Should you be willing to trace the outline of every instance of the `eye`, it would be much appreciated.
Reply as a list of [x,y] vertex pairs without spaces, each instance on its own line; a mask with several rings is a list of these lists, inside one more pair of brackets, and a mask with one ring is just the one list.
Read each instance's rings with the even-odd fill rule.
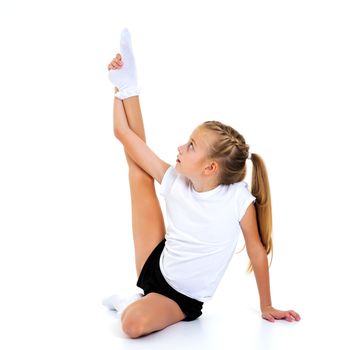
[[193,147],[191,148],[194,149],[193,144],[191,141],[188,145],[188,149],[189,147]]

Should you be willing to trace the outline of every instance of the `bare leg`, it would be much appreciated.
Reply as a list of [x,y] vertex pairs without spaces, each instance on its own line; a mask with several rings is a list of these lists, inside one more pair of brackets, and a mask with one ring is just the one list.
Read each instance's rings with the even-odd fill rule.
[[[138,277],[147,258],[159,242],[164,239],[165,229],[163,217],[154,186],[154,179],[135,163],[125,149],[125,153],[129,168],[129,176],[132,210],[132,218],[136,265]],[[129,305],[124,311],[122,315],[122,326],[125,333],[132,338],[136,338],[157,331],[182,320],[186,317],[176,302],[164,296],[157,293],[149,293],[148,295],[137,301]],[[141,138],[145,141],[145,135],[139,101],[139,97],[132,97],[127,99],[123,100],[123,106],[129,127]]]
[[183,320],[186,316],[182,311],[176,302],[164,296],[157,293],[149,293],[148,295],[128,306],[123,313],[121,317],[122,325],[124,331],[130,338],[136,338],[163,329],[168,326]]
[[[154,179],[135,163],[128,155],[125,150],[126,157],[129,167],[129,181],[131,198],[132,212],[132,224],[135,254],[135,258],[137,274],[138,277],[144,264],[150,254],[160,241],[164,239],[165,233],[165,228],[163,216],[157,195],[155,190]],[[146,142],[141,110],[138,96],[134,96],[123,100],[123,104],[130,128],[141,138]]]

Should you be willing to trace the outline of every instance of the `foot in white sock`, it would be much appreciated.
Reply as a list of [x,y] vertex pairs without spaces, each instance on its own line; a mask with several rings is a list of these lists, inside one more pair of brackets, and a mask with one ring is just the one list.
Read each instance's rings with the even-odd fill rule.
[[116,294],[112,295],[108,297],[103,300],[102,304],[110,310],[117,311],[121,314],[127,306],[136,301],[142,298],[144,295],[140,293],[139,293],[128,296],[124,296]]
[[122,30],[120,40],[120,52],[122,57],[123,65],[120,69],[110,69],[108,73],[109,79],[115,87],[117,87],[119,91],[116,93],[116,97],[122,100],[128,97],[139,95],[139,90],[137,78],[136,64],[132,48],[131,36],[127,28]]

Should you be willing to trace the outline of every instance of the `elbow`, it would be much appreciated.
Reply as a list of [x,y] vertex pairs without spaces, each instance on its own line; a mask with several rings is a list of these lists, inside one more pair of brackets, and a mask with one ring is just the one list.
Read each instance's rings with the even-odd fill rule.
[[262,245],[258,245],[260,246],[257,246],[252,249],[247,250],[248,255],[250,260],[253,265],[255,261],[259,262],[262,260],[260,259],[266,259],[267,255],[265,250],[263,246]]

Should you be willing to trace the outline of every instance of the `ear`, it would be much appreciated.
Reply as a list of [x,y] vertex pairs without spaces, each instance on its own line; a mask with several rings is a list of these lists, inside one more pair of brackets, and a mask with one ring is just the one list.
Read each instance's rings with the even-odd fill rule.
[[215,175],[217,174],[219,170],[219,166],[217,162],[213,161],[212,161],[208,164],[207,164],[204,170],[204,174],[207,175]]

